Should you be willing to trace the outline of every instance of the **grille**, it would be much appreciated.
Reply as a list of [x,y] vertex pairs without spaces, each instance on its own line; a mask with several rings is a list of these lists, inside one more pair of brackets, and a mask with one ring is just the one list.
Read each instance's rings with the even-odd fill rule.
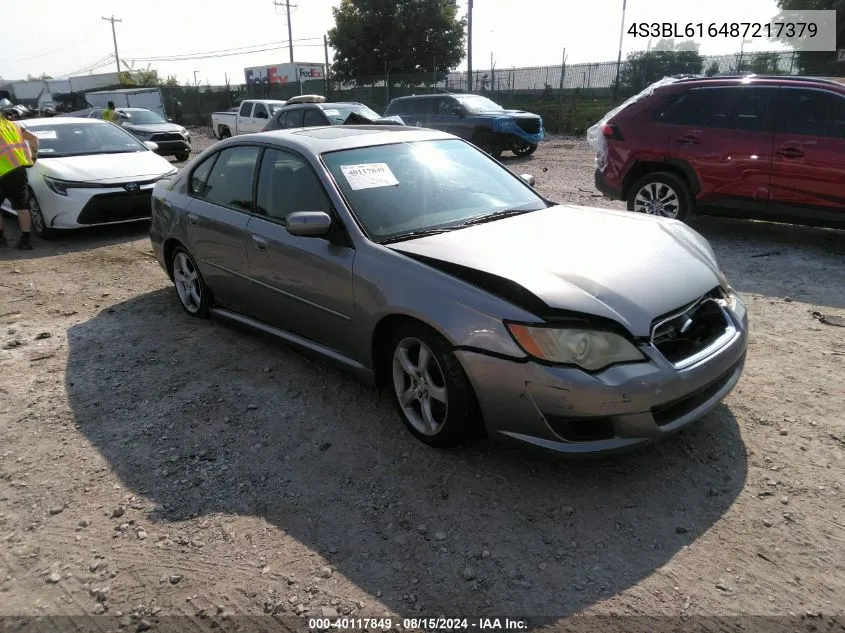
[[516,121],[519,127],[525,132],[531,134],[535,134],[539,132],[540,128],[540,118],[517,118]]
[[727,332],[731,325],[722,308],[711,295],[714,293],[708,293],[702,299],[673,316],[666,317],[656,320],[653,324],[652,344],[670,363],[677,364],[706,349]]
[[146,219],[151,217],[151,199],[152,189],[143,191],[131,192],[118,192],[103,194],[92,197],[84,207],[77,220],[78,224],[95,224],[140,219]]
[[156,142],[163,141],[161,142],[174,141],[180,141],[184,140],[180,134],[176,133],[160,133],[156,134],[153,134],[150,139],[151,141]]

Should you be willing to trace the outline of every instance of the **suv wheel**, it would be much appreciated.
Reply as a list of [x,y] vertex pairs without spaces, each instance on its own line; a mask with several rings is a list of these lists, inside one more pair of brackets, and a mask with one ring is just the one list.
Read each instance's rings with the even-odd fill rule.
[[497,147],[495,136],[491,130],[487,129],[480,129],[472,137],[471,142],[483,151],[495,158],[499,158],[501,156],[502,150]]
[[686,222],[693,213],[693,198],[689,188],[685,181],[673,173],[667,172],[655,172],[640,178],[630,189],[627,199],[627,206],[628,210],[674,219]]

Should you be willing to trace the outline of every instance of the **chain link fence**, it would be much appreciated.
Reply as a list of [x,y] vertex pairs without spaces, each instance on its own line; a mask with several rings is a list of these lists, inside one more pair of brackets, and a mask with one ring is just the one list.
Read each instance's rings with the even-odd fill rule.
[[375,77],[359,77],[346,81],[330,79],[287,84],[214,86],[202,85],[194,87],[161,86],[167,112],[189,125],[209,126],[212,112],[226,110],[249,98],[285,99],[302,94],[320,94],[333,101],[354,101],[363,103],[381,114],[391,99],[410,94],[465,92],[482,94],[507,108],[529,110],[543,116],[547,131],[556,134],[581,134],[617,104],[664,76],[682,74],[728,75],[746,73],[769,74],[795,74],[798,70],[794,52],[762,52],[715,56],[703,56],[694,51],[643,51],[631,55],[620,64],[609,62],[515,68],[493,68],[474,70],[471,79],[466,72],[401,74],[388,74]]

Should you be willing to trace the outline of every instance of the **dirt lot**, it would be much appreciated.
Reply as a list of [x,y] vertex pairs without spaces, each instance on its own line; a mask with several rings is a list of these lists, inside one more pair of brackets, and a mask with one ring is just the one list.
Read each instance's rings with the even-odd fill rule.
[[[0,258],[0,615],[100,615],[95,630],[161,630],[173,615],[200,616],[182,627],[271,627],[273,612],[286,627],[298,624],[288,615],[421,616],[529,616],[528,628],[578,614],[661,616],[785,616],[764,622],[767,628],[841,630],[845,596],[845,329],[822,323],[811,312],[845,316],[845,232],[713,219],[696,225],[713,245],[730,279],[749,304],[752,331],[748,363],[742,382],[722,406],[693,428],[654,447],[624,456],[576,463],[540,460],[487,442],[456,452],[437,452],[418,443],[402,428],[388,401],[352,379],[260,336],[184,315],[171,286],[151,254],[145,226],[73,233],[28,253],[8,249]],[[592,154],[580,140],[557,139],[545,143],[532,158],[508,161],[516,173],[533,172],[539,189],[559,201],[619,207],[596,196],[592,184]],[[708,630],[757,630],[748,618],[699,623]],[[615,630],[659,630],[654,621],[615,620]],[[588,619],[580,630],[607,630]],[[263,616],[248,625],[239,616]],[[55,619],[41,630],[60,630]]]

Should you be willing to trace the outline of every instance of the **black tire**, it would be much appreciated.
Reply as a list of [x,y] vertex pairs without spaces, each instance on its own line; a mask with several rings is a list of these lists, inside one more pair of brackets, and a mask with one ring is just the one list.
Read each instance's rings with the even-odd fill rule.
[[[483,428],[474,391],[460,363],[448,342],[432,329],[418,322],[408,322],[397,329],[392,338],[385,361],[388,372],[391,398],[400,417],[408,430],[420,441],[430,446],[441,448],[453,447],[481,436]],[[429,398],[432,417],[441,419],[437,431],[421,432],[418,428],[423,419],[421,400],[409,403],[408,408],[421,409],[414,423],[404,409],[397,392],[397,372],[404,377],[408,392],[413,391],[413,383],[397,359],[397,349],[406,345],[416,342],[422,343],[430,350],[432,362],[427,363],[427,375],[432,386],[443,390],[446,402],[444,407],[438,400],[435,411],[435,398]],[[409,359],[419,363],[419,356]]]
[[[630,188],[627,198],[627,207],[629,211],[645,212],[664,217],[671,217],[683,222],[688,222],[694,214],[694,200],[688,184],[682,177],[670,172],[653,172],[642,177]],[[666,206],[663,207],[667,212],[676,207],[677,211],[673,214],[668,214],[657,209],[652,213],[641,208],[643,204],[638,201],[638,194],[648,187],[647,191],[639,200],[647,200],[656,192],[659,200],[667,200]],[[669,192],[673,193],[678,203],[671,203],[672,197]]]
[[526,157],[532,155],[536,150],[538,146],[537,144],[528,144],[527,143],[517,146],[513,146],[511,150],[516,156],[521,157]]
[[[211,294],[197,265],[195,260],[187,250],[181,244],[173,250],[169,263],[171,274],[180,304],[185,311],[192,316],[199,318],[208,318],[211,305]],[[196,280],[192,284],[194,290],[200,301],[195,300],[188,287],[179,285],[184,283],[180,278],[184,276],[187,271],[183,270],[181,265],[183,256],[185,261],[196,275]],[[187,299],[190,295],[191,299]]]
[[219,132],[219,136],[221,140],[231,137],[231,133],[229,129],[224,127],[222,128],[221,128]]
[[178,162],[184,162],[188,160],[190,156],[190,153],[184,153],[180,154],[177,154],[175,157]]
[[48,227],[44,218],[39,204],[31,188],[29,191],[29,207],[32,227],[37,235],[42,239],[47,240],[53,239],[56,235],[56,230]]
[[477,147],[494,158],[499,158],[503,150],[497,146],[495,136],[491,130],[484,128],[476,131],[473,136],[471,142]]

